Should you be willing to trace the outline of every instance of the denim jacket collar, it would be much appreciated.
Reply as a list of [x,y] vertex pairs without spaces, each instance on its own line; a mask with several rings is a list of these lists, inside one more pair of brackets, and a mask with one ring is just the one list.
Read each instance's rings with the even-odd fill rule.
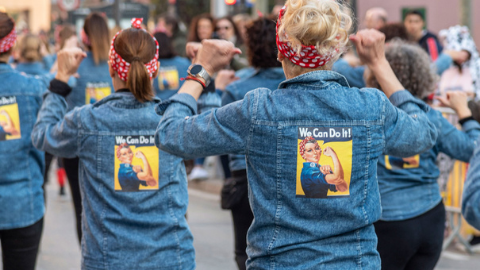
[[13,72],[14,70],[11,66],[10,64],[0,64],[0,73]]
[[344,87],[350,87],[345,77],[339,73],[329,70],[322,70],[318,71],[314,71],[303,74],[295,77],[291,79],[286,80],[279,85],[279,89],[290,88],[298,88],[305,89],[305,85],[313,86],[319,88],[317,87],[322,87],[327,83],[332,82],[337,83]]
[[[115,92],[104,98],[94,104],[94,107],[97,107],[107,103],[111,106],[117,107],[121,108],[134,109],[142,108],[150,106],[150,102],[153,102],[157,104],[161,101],[158,97],[154,97],[151,101],[143,102],[143,103],[136,100],[135,96],[130,92],[125,92],[121,91],[123,92]],[[132,103],[132,99],[133,100],[137,101]]]
[[257,69],[254,75],[257,74],[261,74],[262,77],[270,78],[274,78],[275,79],[284,76],[284,72],[282,67],[275,67],[273,68],[263,68]]

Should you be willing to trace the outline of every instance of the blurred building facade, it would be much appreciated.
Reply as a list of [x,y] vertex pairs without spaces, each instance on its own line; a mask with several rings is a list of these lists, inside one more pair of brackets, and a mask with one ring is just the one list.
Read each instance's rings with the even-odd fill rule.
[[34,32],[37,32],[41,30],[46,30],[50,29],[51,17],[51,4],[52,0],[0,0],[0,7],[10,14],[17,22],[17,28],[22,29],[27,28]]

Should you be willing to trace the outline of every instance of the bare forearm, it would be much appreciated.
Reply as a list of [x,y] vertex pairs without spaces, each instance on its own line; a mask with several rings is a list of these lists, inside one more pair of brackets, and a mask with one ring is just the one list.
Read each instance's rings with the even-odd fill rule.
[[371,71],[372,71],[382,90],[388,98],[394,93],[401,90],[405,90],[403,86],[399,81],[390,66],[390,65],[386,59],[382,59],[384,60],[379,61],[374,64],[368,66]]
[[179,93],[185,93],[189,94],[195,98],[197,101],[200,96],[203,90],[203,88],[201,84],[195,81],[190,80],[186,80],[178,92]]

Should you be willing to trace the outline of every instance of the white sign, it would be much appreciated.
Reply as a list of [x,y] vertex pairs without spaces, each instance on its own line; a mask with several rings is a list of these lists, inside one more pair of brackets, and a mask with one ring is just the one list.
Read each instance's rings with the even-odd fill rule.
[[58,4],[59,8],[65,11],[71,11],[77,9],[80,5],[80,0],[58,0]]

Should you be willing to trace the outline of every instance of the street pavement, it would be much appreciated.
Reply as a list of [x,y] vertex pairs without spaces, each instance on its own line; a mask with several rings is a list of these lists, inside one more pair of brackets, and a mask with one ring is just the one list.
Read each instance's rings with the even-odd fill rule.
[[[197,270],[235,270],[236,266],[234,262],[233,245],[233,229],[229,212],[220,209],[218,195],[191,189],[189,191],[190,201],[188,212],[188,219],[194,238],[194,243],[196,254]],[[67,188],[67,196],[58,196],[58,185],[54,177],[47,186],[47,208],[45,217],[44,232],[37,262],[37,270],[80,270],[80,248],[76,236],[73,207]],[[452,248],[442,254],[442,258],[435,269],[442,270],[469,270],[480,269],[480,254],[471,256]]]

